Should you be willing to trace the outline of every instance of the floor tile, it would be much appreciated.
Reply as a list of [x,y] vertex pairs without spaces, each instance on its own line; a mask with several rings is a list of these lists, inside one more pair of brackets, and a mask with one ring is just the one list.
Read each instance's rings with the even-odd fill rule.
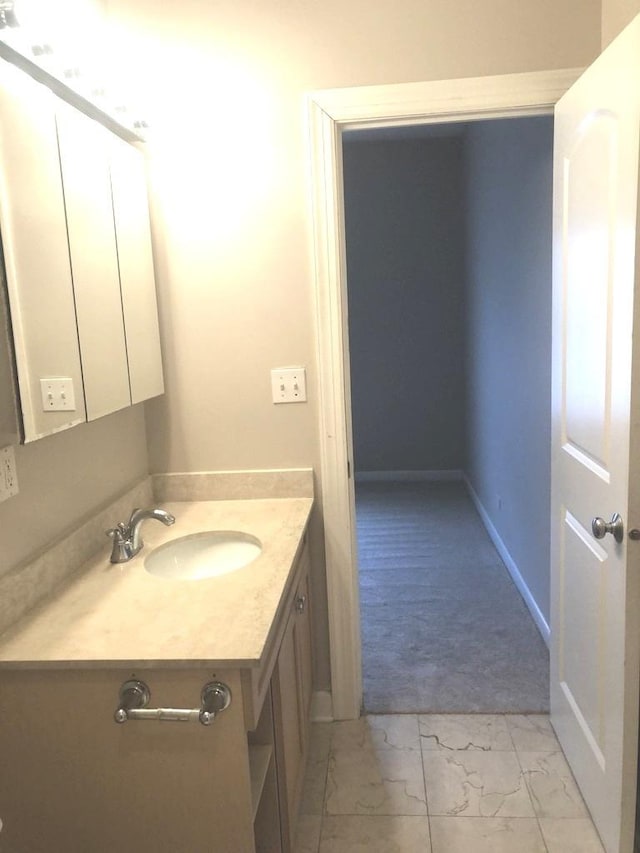
[[299,810],[299,815],[321,815],[323,811],[329,755],[334,723],[314,723],[311,727],[309,748]]
[[309,758],[312,760],[328,759],[335,723],[312,723],[311,726],[309,744]]
[[328,758],[322,758],[314,760],[310,757],[307,762],[303,783],[299,812],[302,815],[320,815],[323,813],[328,767]]
[[432,817],[430,821],[432,840],[432,853],[489,853],[543,853],[548,853],[535,818],[492,818],[470,817]]
[[322,819],[320,815],[301,815],[298,820],[296,830],[295,849],[295,853],[318,853],[319,848]]
[[559,751],[560,745],[547,715],[507,715],[505,719],[515,748],[520,751]]
[[537,817],[566,818],[587,817],[588,813],[568,765],[561,751],[551,753],[547,752],[519,752],[518,755],[531,796]]
[[430,853],[431,849],[429,838],[429,825],[427,817],[407,816],[369,816],[350,816],[326,817],[323,822],[320,849],[320,853]]
[[509,817],[535,817],[534,812],[518,760],[514,752],[452,751],[424,751],[423,756],[429,814],[448,816]]
[[492,750],[513,751],[514,747],[503,715],[437,715],[422,715],[418,716],[422,750],[472,750],[487,751]]
[[543,715],[372,715],[355,722],[313,724],[295,853],[455,853],[605,853],[547,717]]
[[334,724],[332,743],[332,750],[371,748],[378,749],[420,749],[420,739],[418,725],[418,719],[416,715],[368,715],[353,721],[338,722]]
[[598,834],[589,818],[566,819],[548,818],[540,818],[540,824],[547,847],[548,853],[604,853]]
[[332,753],[329,762],[325,808],[326,814],[426,815],[426,800],[420,750],[383,749],[377,750],[370,749],[344,750]]

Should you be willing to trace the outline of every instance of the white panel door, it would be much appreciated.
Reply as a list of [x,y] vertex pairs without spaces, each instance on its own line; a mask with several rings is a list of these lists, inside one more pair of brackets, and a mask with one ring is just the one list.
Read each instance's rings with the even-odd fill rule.
[[[638,480],[637,429],[632,412],[636,407],[633,345],[634,303],[637,275],[636,257],[640,107],[640,16],[624,31],[558,102],[555,114],[554,173],[554,264],[552,518],[552,601],[551,696],[552,721],[608,853],[631,853],[633,842],[638,716],[638,660],[639,626],[638,587],[640,543],[628,539],[628,528],[640,527],[640,508],[629,484]],[[595,516],[609,523],[616,512],[623,518],[624,534],[618,542],[612,531],[597,539],[591,525]]]

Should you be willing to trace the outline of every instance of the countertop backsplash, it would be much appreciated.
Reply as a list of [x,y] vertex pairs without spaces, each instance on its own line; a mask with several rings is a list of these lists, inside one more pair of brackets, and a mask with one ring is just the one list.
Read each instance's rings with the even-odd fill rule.
[[113,528],[119,521],[126,521],[135,507],[150,506],[154,501],[151,478],[146,477],[128,491],[71,531],[63,535],[31,560],[16,567],[0,578],[0,635],[27,613],[47,599],[82,567],[88,559],[102,548],[108,553],[110,545],[105,534],[107,529]]
[[196,501],[250,499],[313,498],[314,493],[313,469],[302,469],[219,471],[203,472],[152,474],[155,498],[158,502],[169,501]]

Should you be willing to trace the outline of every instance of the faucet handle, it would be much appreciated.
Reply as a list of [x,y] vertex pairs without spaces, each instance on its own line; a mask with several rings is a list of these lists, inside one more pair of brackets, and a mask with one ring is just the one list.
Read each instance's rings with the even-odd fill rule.
[[106,535],[113,540],[113,546],[110,561],[113,563],[120,563],[128,561],[131,557],[131,545],[129,537],[129,530],[127,525],[123,522],[119,522],[116,527],[106,531]]
[[107,536],[114,540],[114,545],[124,542],[128,535],[128,530],[127,525],[123,522],[119,522],[115,528],[110,529],[105,532]]

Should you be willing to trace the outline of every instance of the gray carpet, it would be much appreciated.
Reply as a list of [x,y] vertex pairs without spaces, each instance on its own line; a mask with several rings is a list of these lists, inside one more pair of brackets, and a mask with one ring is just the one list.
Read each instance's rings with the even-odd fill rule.
[[462,482],[379,483],[357,483],[356,494],[360,581],[364,691],[364,711],[371,713],[530,713],[548,712],[548,651],[522,599],[487,534]]

